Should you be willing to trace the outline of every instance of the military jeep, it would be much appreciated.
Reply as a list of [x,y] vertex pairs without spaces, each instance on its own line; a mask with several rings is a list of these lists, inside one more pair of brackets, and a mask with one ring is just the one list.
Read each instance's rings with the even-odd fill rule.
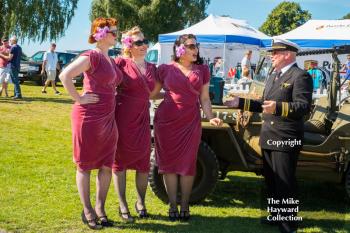
[[[340,63],[337,55],[350,53],[350,46],[339,46],[332,49],[307,51],[299,53],[298,56],[331,53],[333,60],[333,68],[327,97],[322,97],[315,101],[312,110],[305,120],[304,129],[304,145],[300,154],[297,167],[297,178],[314,179],[333,182],[344,183],[345,189],[350,197],[350,172],[349,165],[350,157],[349,153],[350,147],[350,105],[348,98],[340,99],[340,89],[342,85],[339,74]],[[211,126],[202,113],[202,140],[198,151],[197,170],[190,201],[192,203],[197,203],[205,199],[214,189],[218,179],[224,179],[229,171],[245,171],[254,172],[258,175],[262,173],[262,157],[259,142],[260,129],[262,124],[261,114],[230,109],[224,106],[212,105],[213,113],[224,121],[223,126],[217,127]],[[253,98],[260,98],[266,78],[272,71],[267,62],[268,56],[262,56],[257,67],[254,80],[246,97]],[[151,162],[151,170],[149,174],[149,181],[152,191],[164,202],[168,201],[162,177],[158,172],[157,165],[152,151]]]

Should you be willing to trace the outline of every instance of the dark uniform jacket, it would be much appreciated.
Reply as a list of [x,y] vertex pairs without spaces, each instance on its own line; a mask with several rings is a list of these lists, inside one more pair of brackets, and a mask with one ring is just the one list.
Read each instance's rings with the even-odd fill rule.
[[305,71],[299,68],[294,64],[276,80],[275,79],[278,74],[274,73],[270,76],[266,83],[262,99],[258,100],[253,100],[241,98],[239,100],[239,108],[245,111],[262,112],[262,105],[265,100],[271,100],[276,101],[276,110],[275,114],[263,114],[263,121],[260,138],[260,145],[262,149],[265,149],[281,151],[289,151],[298,150],[302,147],[303,133],[304,117],[310,110],[312,98],[313,86],[312,77]]

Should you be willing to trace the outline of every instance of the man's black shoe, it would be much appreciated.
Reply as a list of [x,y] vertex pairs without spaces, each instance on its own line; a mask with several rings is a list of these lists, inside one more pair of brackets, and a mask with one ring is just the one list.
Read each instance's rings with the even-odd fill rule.
[[12,98],[15,100],[18,100],[23,98],[20,96],[16,96]]

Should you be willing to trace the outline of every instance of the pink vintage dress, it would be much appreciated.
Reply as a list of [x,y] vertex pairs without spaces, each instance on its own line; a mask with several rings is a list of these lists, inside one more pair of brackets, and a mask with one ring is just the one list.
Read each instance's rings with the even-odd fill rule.
[[71,116],[72,122],[73,152],[73,159],[79,169],[84,171],[101,168],[103,166],[112,167],[114,161],[116,148],[117,148],[118,132],[115,120],[115,102],[116,88],[122,79],[122,74],[111,58],[110,62],[99,52],[95,50],[89,50],[80,56],[89,56],[91,68],[84,73],[83,89],[85,93],[93,93],[98,95],[99,99],[98,103],[92,104],[83,104],[74,103]]
[[120,94],[117,96],[116,115],[115,115],[119,133],[119,137],[117,151],[115,161],[113,167],[113,171],[122,171],[128,169],[130,169],[145,173],[149,172],[150,164],[151,136],[150,123],[150,115],[149,110],[150,104],[149,100],[150,92],[154,89],[155,81],[156,69],[155,65],[146,62],[146,71],[145,76],[140,72],[136,65],[131,59],[123,58],[116,58],[115,62],[123,73],[123,81],[120,87]]
[[155,132],[156,159],[159,167],[159,173],[173,173],[181,175],[194,176],[196,169],[197,154],[201,138],[201,128],[200,105],[199,98],[203,86],[209,82],[210,76],[208,67],[205,65],[194,65],[191,72],[186,77],[177,66],[177,62],[167,65],[161,65],[157,71],[157,80],[162,83],[165,91],[164,99],[156,111],[154,120]]

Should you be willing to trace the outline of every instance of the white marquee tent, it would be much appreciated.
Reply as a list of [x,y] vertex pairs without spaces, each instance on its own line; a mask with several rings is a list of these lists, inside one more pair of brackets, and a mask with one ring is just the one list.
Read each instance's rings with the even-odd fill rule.
[[244,53],[247,49],[253,50],[252,63],[256,63],[258,61],[259,55],[258,49],[263,46],[262,40],[267,40],[271,38],[251,26],[244,20],[235,19],[228,17],[224,17],[209,15],[206,19],[188,28],[176,32],[159,35],[160,53],[158,64],[168,63],[171,61],[172,49],[173,43],[179,35],[186,34],[195,34],[200,45],[200,54],[206,61],[213,62],[215,57],[220,57],[224,58],[224,73],[226,77],[229,68],[234,67],[242,60]]
[[[298,44],[302,48],[306,49],[313,48],[332,48],[333,46],[344,45],[350,45],[350,20],[309,20],[304,24],[295,29],[284,34],[278,36],[278,37],[290,40]],[[267,47],[271,44],[270,40],[264,40],[263,43]]]
[[[334,46],[346,45],[350,45],[350,20],[309,20],[304,24],[295,29],[277,37],[287,39],[296,43],[300,46],[302,50],[319,49],[324,49],[331,48]],[[304,61],[309,60],[318,60],[318,66],[331,70],[331,65],[332,59],[330,54],[325,54],[323,55],[314,55],[299,57],[297,57],[297,61],[300,67],[304,67]],[[269,47],[271,43],[271,40],[263,40],[264,47]],[[344,63],[346,62],[346,55],[340,55],[339,57],[341,62]]]

